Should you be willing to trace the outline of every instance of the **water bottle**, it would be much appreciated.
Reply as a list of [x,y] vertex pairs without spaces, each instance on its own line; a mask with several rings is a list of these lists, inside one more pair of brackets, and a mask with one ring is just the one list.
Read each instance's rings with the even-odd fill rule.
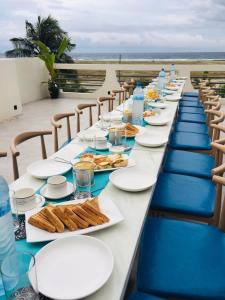
[[165,74],[166,76],[164,68],[162,68],[159,74],[158,81],[158,88],[161,92],[164,88],[165,84]]
[[15,238],[13,224],[13,220],[10,206],[9,195],[9,190],[8,185],[4,178],[0,175],[0,265],[6,255],[14,254],[15,250]]
[[138,82],[137,81],[136,86],[133,92],[133,97],[132,114],[132,123],[136,125],[142,125],[143,118],[144,104],[144,92],[143,90],[140,82]]
[[175,79],[175,68],[174,64],[171,64],[170,67],[170,80],[172,83]]

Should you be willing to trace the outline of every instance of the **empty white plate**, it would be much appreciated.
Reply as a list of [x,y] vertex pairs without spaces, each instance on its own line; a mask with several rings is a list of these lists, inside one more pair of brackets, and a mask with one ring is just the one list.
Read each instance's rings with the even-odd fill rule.
[[40,160],[35,162],[31,164],[27,167],[27,172],[34,177],[41,179],[46,179],[49,177],[56,175],[62,175],[69,171],[70,170],[72,166],[69,164],[58,162],[52,159],[47,159],[43,160]]
[[138,167],[132,167],[134,168],[124,169],[120,169],[110,174],[109,178],[112,184],[116,186],[118,188],[125,191],[133,192],[137,192],[145,190],[151,187],[156,181],[156,177],[152,175],[151,171],[149,170],[145,170]]
[[175,102],[181,99],[181,97],[177,95],[168,95],[164,97],[166,98],[165,99],[168,101],[175,101]]
[[148,105],[154,108],[157,108],[164,109],[168,106],[164,103],[160,102],[149,102]]
[[137,143],[143,146],[148,147],[159,147],[167,143],[169,138],[158,135],[153,135],[149,133],[148,134],[137,136],[135,139]]
[[152,116],[144,118],[145,121],[150,125],[157,126],[161,126],[165,125],[169,122],[169,118],[167,116],[159,114],[159,115]]
[[88,296],[102,287],[110,277],[113,269],[113,257],[111,251],[107,245],[100,240],[89,236],[74,236],[71,237],[59,239],[48,244],[44,247],[35,255],[36,261],[38,286],[39,292],[52,299],[61,300],[71,300],[80,299]]

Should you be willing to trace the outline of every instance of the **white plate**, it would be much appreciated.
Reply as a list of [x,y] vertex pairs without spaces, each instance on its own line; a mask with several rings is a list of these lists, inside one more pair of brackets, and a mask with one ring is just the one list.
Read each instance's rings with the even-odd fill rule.
[[180,88],[176,86],[177,87],[166,87],[167,90],[176,91]]
[[66,164],[59,162],[56,161],[52,159],[47,159],[43,160],[40,160],[35,162],[31,164],[27,167],[27,172],[34,177],[41,179],[46,179],[49,177],[56,175],[62,175],[66,173],[71,169],[71,165],[70,164]]
[[42,207],[45,203],[45,198],[42,196],[38,194],[35,195],[36,199],[36,203],[35,203],[36,205],[32,208],[27,209],[26,207],[20,207],[20,210],[19,207],[17,213],[16,210],[15,210],[12,197],[10,197],[10,201],[11,209],[13,214],[23,215],[28,211],[30,211],[34,209]]
[[108,135],[108,131],[107,130],[95,129],[87,129],[87,130],[79,132],[77,136],[82,139],[84,139],[88,141],[89,140],[93,140],[95,137],[96,139],[106,137]]
[[158,135],[153,135],[149,133],[148,134],[136,137],[135,139],[137,143],[143,146],[148,147],[159,147],[167,143],[169,138]]
[[137,192],[145,190],[151,187],[156,181],[156,177],[152,175],[151,171],[149,169],[148,171],[137,167],[135,167],[128,170],[129,169],[121,169],[114,172],[110,174],[109,178],[112,184],[116,186],[118,188],[125,191],[133,192]]
[[55,194],[51,193],[50,194],[47,187],[47,183],[40,191],[40,194],[44,197],[48,199],[54,200],[58,200],[66,197],[70,195],[74,192],[74,187],[72,183],[68,182],[67,181],[67,186],[65,190],[63,192],[59,193],[56,192]]
[[144,134],[146,132],[146,128],[142,126],[137,125],[133,125],[140,131],[136,134],[136,136]]
[[[94,170],[95,173],[110,171],[116,170],[121,168],[125,168],[132,167],[136,165],[135,160],[130,157],[126,154],[124,154],[121,156],[125,159],[128,159],[128,165],[125,167],[121,167],[113,168],[98,170]],[[80,161],[80,159],[74,159],[73,161],[72,159],[72,164],[74,164]]]
[[167,101],[171,101],[175,102],[181,99],[181,97],[177,95],[167,95],[166,97],[165,95],[165,98]]
[[[93,226],[83,229],[79,229],[75,231],[70,231],[66,229],[64,233],[52,233],[42,230],[31,225],[28,222],[29,217],[34,214],[40,211],[42,209],[36,209],[26,213],[25,216],[26,221],[26,226],[27,242],[37,242],[48,241],[66,237],[78,235],[85,234],[103,229],[114,225],[122,221],[123,217],[120,212],[111,199],[107,198],[102,199],[100,195],[99,200],[99,205],[102,213],[106,214],[110,220],[109,222],[101,225]],[[71,201],[65,201],[56,205],[64,205],[81,203],[86,200],[73,200]]]
[[165,109],[167,106],[167,104],[160,102],[149,102],[149,104],[148,105],[154,108],[156,108]]
[[71,300],[84,298],[90,295],[102,287],[108,280],[113,270],[113,264],[114,264],[112,252],[108,246],[100,240],[89,236],[74,236],[61,239],[50,243],[43,247],[35,256],[37,268],[38,288],[40,292],[51,299],[62,300]]
[[165,125],[169,122],[169,118],[166,116],[159,114],[159,115],[147,117],[143,119],[150,125],[157,126],[161,126]]
[[165,89],[161,91],[163,92],[162,93],[167,95],[171,95],[174,94],[174,91],[169,90]]

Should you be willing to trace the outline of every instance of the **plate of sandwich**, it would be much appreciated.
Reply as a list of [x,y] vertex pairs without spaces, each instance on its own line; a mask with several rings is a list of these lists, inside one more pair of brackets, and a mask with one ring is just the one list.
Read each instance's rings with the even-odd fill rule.
[[93,163],[94,168],[94,172],[112,171],[121,168],[127,167],[131,167],[135,165],[135,162],[132,158],[125,154],[121,154],[115,153],[117,154],[104,154],[106,155],[89,153],[87,152],[88,153],[83,153],[79,158],[72,160],[72,164],[74,164],[78,162],[89,162]]
[[123,217],[118,209],[110,199],[94,198],[89,199],[75,200],[63,202],[55,205],[51,204],[48,205],[43,208],[38,208],[28,212],[26,212],[25,217],[26,230],[27,238],[27,242],[33,243],[34,242],[43,242],[76,235],[85,234],[115,225],[123,220]]

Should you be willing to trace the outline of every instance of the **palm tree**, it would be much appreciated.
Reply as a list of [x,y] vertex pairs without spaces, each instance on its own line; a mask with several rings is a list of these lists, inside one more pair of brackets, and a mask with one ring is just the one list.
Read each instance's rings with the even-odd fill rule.
[[[14,38],[10,39],[14,47],[14,49],[7,51],[6,54],[7,57],[30,57],[39,56],[40,52],[39,48],[35,41],[40,41],[48,47],[51,52],[56,53],[62,41],[65,37],[69,39],[68,45],[65,51],[71,51],[76,45],[71,43],[70,38],[68,36],[67,32],[63,31],[59,25],[58,21],[49,15],[48,17],[44,18],[39,17],[35,25],[27,21],[25,22],[26,30],[26,37],[24,38],[18,37],[20,38]],[[69,63],[73,62],[72,58],[67,54],[63,53],[58,62],[65,62]]]

